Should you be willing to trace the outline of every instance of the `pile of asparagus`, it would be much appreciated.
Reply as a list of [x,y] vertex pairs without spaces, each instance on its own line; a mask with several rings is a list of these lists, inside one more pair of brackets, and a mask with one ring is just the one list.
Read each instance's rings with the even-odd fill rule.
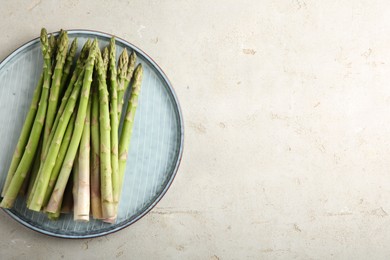
[[[88,221],[91,214],[94,219],[101,219],[112,224],[116,220],[118,207],[124,176],[128,151],[141,85],[143,71],[141,63],[136,66],[136,55],[133,51],[129,57],[126,49],[121,53],[117,66],[115,38],[111,39],[109,46],[104,48],[103,52],[99,49],[97,39],[87,41],[82,48],[79,56],[74,63],[78,45],[76,37],[70,45],[67,32],[62,30],[58,36],[49,35],[43,27],[40,38],[43,60],[43,70],[32,98],[32,102],[19,138],[2,192],[1,208],[11,208],[19,194],[26,196],[27,208],[34,211],[45,211],[51,220],[59,219],[60,213],[67,213],[73,209],[74,220]],[[131,93],[127,102],[124,101],[128,88]],[[119,121],[123,117],[122,129],[119,129]]]

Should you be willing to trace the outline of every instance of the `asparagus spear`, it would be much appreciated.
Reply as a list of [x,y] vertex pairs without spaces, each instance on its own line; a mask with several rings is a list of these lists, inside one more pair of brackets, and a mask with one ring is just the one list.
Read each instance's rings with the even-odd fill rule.
[[42,90],[43,82],[43,73],[42,73],[39,80],[34,92],[29,112],[28,113],[24,124],[17,144],[15,150],[6,179],[2,192],[1,196],[4,197],[7,189],[18,166],[21,159],[32,128],[37,111],[40,98]]
[[118,197],[119,195],[118,186],[118,129],[119,127],[118,118],[117,85],[116,57],[116,52],[115,39],[116,38],[112,37],[110,43],[110,60],[109,58],[110,92],[109,94],[110,98],[110,112],[111,134],[111,156],[112,180],[113,194],[114,204],[118,204]]
[[122,53],[119,57],[118,68],[118,112],[119,122],[122,108],[124,102],[123,98],[125,93],[125,85],[124,87],[126,77],[127,75],[127,70],[128,66],[129,58],[126,48],[125,48]]
[[71,117],[76,105],[77,100],[79,96],[82,80],[84,75],[81,73],[75,84],[71,95],[62,114],[60,119],[52,141],[49,145],[49,147],[46,158],[41,165],[36,182],[36,187],[32,194],[28,208],[35,211],[40,211],[43,205],[45,194],[49,183],[50,177],[56,161],[65,132]]
[[51,173],[47,189],[44,197],[43,206],[46,206],[49,200],[55,184],[62,165],[71,139],[74,127],[76,113],[74,112],[73,112],[68,125],[62,142],[58,153],[57,159],[56,159],[54,167]]
[[[55,66],[55,62],[54,58],[56,54],[57,50],[57,41],[54,35],[52,34],[50,34],[48,39],[50,48],[51,50],[51,54],[50,58],[52,63],[52,68],[56,67]],[[61,30],[59,34],[59,39],[63,31]]]
[[119,190],[121,190],[123,185],[124,173],[125,171],[127,158],[128,154],[128,150],[130,143],[135,115],[136,110],[138,103],[138,99],[140,92],[143,73],[143,69],[141,64],[139,64],[136,69],[134,75],[132,82],[132,90],[131,95],[129,100],[123,125],[122,132],[120,139],[119,146]]
[[73,61],[74,58],[77,50],[77,38],[75,38],[72,42],[68,53],[66,59],[63,70],[63,74],[61,78],[60,88],[59,91],[61,97],[64,91],[65,85],[68,79]]
[[44,81],[42,87],[42,91],[38,108],[35,118],[33,126],[24,152],[20,162],[8,187],[4,197],[0,205],[0,207],[7,208],[12,207],[24,179],[30,168],[35,155],[45,119],[47,109],[47,105],[52,72],[51,69],[51,51],[49,45],[47,33],[46,29],[43,28],[41,31],[41,41],[42,51],[44,59],[43,72],[44,70]]
[[[126,74],[125,83],[124,82],[125,89],[123,93],[123,98],[125,97],[127,89],[129,88],[130,84],[130,82],[133,77],[135,66],[136,60],[137,62],[137,54],[135,54],[135,51],[132,51],[129,58],[129,62],[127,66],[127,70]],[[122,109],[123,111],[123,106]],[[121,113],[123,112],[122,110]]]
[[58,103],[59,97],[59,93],[63,69],[67,53],[68,45],[68,37],[66,32],[61,33],[57,47],[56,63],[54,71],[53,78],[50,90],[50,95],[45,124],[45,127],[43,139],[43,150],[47,149],[49,139],[49,135],[51,131],[57,110]]
[[80,101],[77,114],[74,131],[73,130],[72,138],[70,143],[59,175],[54,189],[46,209],[46,211],[54,213],[58,211],[61,206],[61,204],[65,188],[68,181],[69,177],[76,154],[77,150],[79,146],[83,130],[86,115],[92,77],[95,59],[98,48],[97,45],[97,40],[95,40],[89,54],[87,61],[85,65],[85,71],[82,90],[81,89]]
[[125,82],[125,92],[127,88],[128,87],[133,75],[135,67],[136,62],[136,58],[137,58],[136,54],[133,50],[131,54],[130,54],[128,66]]
[[111,157],[110,153],[111,149],[110,134],[109,102],[108,97],[108,93],[106,81],[106,63],[104,63],[99,51],[99,54],[97,55],[96,66],[98,76],[99,92],[99,110],[100,120],[99,124],[100,136],[100,158],[101,194],[102,212],[103,218],[109,218],[115,216],[114,207],[112,186],[111,167]]
[[[133,76],[136,62],[136,54],[133,50],[131,54],[130,54],[127,71],[126,73],[126,77],[124,81],[124,89],[123,96],[122,101],[124,97],[129,86],[129,84]],[[122,111],[123,109],[123,105],[124,101],[123,100],[121,111],[119,111],[119,118],[121,118]]]
[[91,103],[91,98],[89,98],[85,123],[81,140],[79,150],[78,162],[79,164],[78,170],[77,189],[77,198],[78,202],[75,208],[74,220],[85,221],[89,221],[90,203],[90,125]]
[[91,178],[90,182],[91,186],[91,209],[92,215],[94,219],[102,219],[101,195],[100,188],[100,152],[99,145],[100,141],[99,124],[99,100],[98,91],[97,76],[95,72],[95,76],[92,83],[92,96],[91,119],[91,149],[92,147],[91,156]]

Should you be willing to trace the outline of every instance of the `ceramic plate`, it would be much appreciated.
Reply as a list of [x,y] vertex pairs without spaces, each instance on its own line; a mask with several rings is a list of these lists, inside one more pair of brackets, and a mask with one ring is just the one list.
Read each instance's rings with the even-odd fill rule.
[[[89,238],[109,234],[130,225],[139,219],[155,206],[168,189],[177,171],[181,158],[183,146],[183,122],[178,100],[170,83],[166,76],[155,62],[141,50],[128,42],[117,38],[117,58],[124,48],[135,51],[137,55],[137,61],[143,64],[144,74],[138,108],[136,114],[126,171],[123,190],[116,224],[108,224],[98,220],[91,220],[87,223],[73,222],[73,214],[62,214],[58,221],[50,221],[45,214],[31,211],[26,208],[24,199],[18,198],[13,209],[5,211],[18,222],[36,231],[49,235],[66,238]],[[0,158],[0,188],[3,186],[15,147],[30,104],[35,86],[42,69],[42,61],[39,38],[25,44],[16,50],[0,63],[0,137],[0,145],[1,149]],[[70,40],[78,38],[79,50],[88,38],[98,38],[101,47],[108,45],[111,35],[94,31],[78,30],[68,30]]]

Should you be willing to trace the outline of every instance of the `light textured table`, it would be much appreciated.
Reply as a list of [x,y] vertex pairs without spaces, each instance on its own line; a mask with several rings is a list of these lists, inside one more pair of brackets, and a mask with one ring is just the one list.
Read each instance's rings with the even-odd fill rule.
[[184,156],[177,176],[170,190],[153,211],[131,227],[106,237],[87,240],[60,240],[29,231],[0,211],[0,258],[57,259],[107,259],[111,258],[136,259],[390,259],[390,5],[388,1],[328,1],[288,0],[239,1],[227,0],[205,1],[35,1],[2,1],[0,11],[0,59],[4,57],[21,44],[37,36],[42,25],[50,31],[61,29],[94,29],[118,35],[140,47],[156,60],[170,78],[180,100],[184,115],[186,128]]

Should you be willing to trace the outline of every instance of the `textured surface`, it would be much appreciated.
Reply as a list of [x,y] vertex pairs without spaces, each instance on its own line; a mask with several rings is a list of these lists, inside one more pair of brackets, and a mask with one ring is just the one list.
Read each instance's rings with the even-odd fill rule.
[[37,35],[42,25],[52,31],[61,28],[89,28],[114,33],[139,46],[152,56],[168,75],[179,97],[185,118],[186,134],[183,160],[173,185],[158,206],[142,219],[123,231],[98,239],[75,241],[53,239],[30,231],[0,212],[0,254],[6,257],[29,255],[31,259],[45,258],[86,259],[93,257],[128,259],[298,259],[389,259],[390,253],[390,37],[389,1],[381,0],[310,1],[306,0],[252,0],[176,1],[172,0],[114,1],[56,1],[35,0],[22,3],[9,1],[0,7],[0,57],[4,57],[17,46]]

